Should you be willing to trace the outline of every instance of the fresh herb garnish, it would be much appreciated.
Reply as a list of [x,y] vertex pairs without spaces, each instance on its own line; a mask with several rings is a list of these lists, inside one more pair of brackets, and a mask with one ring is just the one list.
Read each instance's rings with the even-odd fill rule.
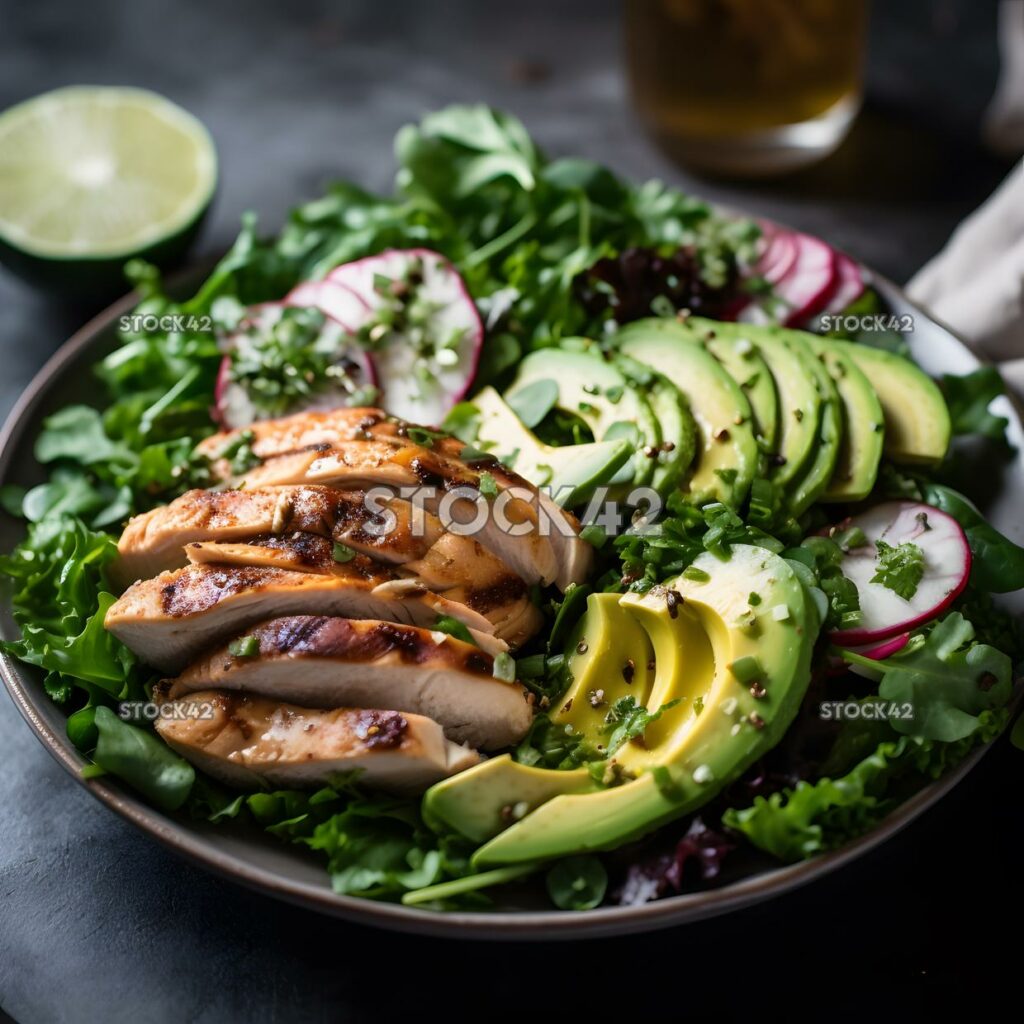
[[924,574],[924,563],[923,554],[919,546],[911,542],[903,542],[895,547],[880,539],[875,544],[877,555],[878,568],[869,582],[881,584],[905,600],[910,600],[916,592]]
[[254,635],[248,635],[231,641],[228,646],[228,651],[232,656],[242,658],[257,657],[260,652],[260,640]]
[[491,473],[485,471],[480,474],[478,484],[479,492],[484,496],[490,498],[496,497],[498,493],[498,488],[497,483],[494,477]]
[[627,695],[618,699],[606,714],[604,730],[608,735],[604,757],[612,757],[617,750],[627,742],[642,737],[648,727],[670,709],[680,703],[678,699],[665,703],[654,712],[650,712],[631,695]]
[[357,552],[352,548],[340,542],[334,542],[332,546],[332,558],[335,563],[347,563],[356,557]]
[[444,633],[464,642],[475,645],[476,642],[467,626],[459,620],[451,616],[439,616],[431,628],[435,631]]

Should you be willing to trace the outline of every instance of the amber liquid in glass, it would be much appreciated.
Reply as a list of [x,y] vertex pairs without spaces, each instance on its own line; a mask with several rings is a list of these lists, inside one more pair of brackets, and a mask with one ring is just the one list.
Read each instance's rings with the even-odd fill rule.
[[867,0],[626,0],[625,25],[629,70],[635,105],[654,132],[687,162],[713,170],[753,174],[785,169],[818,159],[840,142],[859,105]]

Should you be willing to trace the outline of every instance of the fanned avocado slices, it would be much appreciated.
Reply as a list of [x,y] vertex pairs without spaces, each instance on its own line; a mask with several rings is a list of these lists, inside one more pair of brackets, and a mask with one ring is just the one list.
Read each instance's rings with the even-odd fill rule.
[[775,383],[768,365],[758,350],[749,339],[719,332],[717,327],[708,330],[705,340],[708,350],[718,359],[745,393],[752,408],[755,429],[760,443],[769,451],[774,451],[778,435],[779,406]]
[[808,462],[800,473],[786,488],[788,506],[793,515],[799,516],[818,500],[828,487],[836,466],[843,430],[839,395],[827,370],[817,357],[804,332],[775,328],[769,328],[783,342],[799,352],[807,374],[813,380],[820,399],[820,415],[817,426],[817,443]]
[[855,343],[834,341],[835,348],[849,356],[869,380],[881,403],[885,424],[884,452],[893,462],[915,464],[935,464],[943,459],[950,443],[951,425],[947,406],[940,390],[931,378],[909,360],[887,351]]
[[720,344],[727,340],[739,346],[741,354],[749,345],[769,369],[777,399],[777,422],[775,442],[771,452],[768,475],[771,480],[786,490],[807,465],[818,442],[818,425],[821,414],[821,398],[812,376],[808,371],[808,364],[813,358],[805,347],[793,344],[762,326],[728,322],[718,322],[691,316],[679,325],[683,337],[691,343],[707,344],[709,333]]
[[662,437],[656,459],[656,465],[651,484],[660,494],[667,495],[678,488],[695,457],[698,429],[685,397],[667,378],[658,374],[652,383],[647,397],[653,412],[659,421]]
[[556,407],[579,417],[592,431],[595,441],[631,440],[634,452],[631,462],[632,472],[620,473],[614,483],[650,484],[658,462],[646,452],[661,445],[661,429],[648,401],[612,361],[606,360],[597,343],[586,338],[564,339],[561,347],[540,350],[530,354],[521,362],[517,376],[504,397],[515,409],[518,395],[526,388],[541,381],[552,381],[557,387]]
[[759,451],[754,431],[752,410],[746,395],[718,360],[700,344],[693,344],[689,332],[676,320],[651,318],[634,322],[618,332],[617,343],[623,355],[658,370],[682,392],[697,425],[699,436],[694,468],[682,488],[697,505],[718,500],[736,508],[745,500],[758,466]]
[[808,335],[807,341],[830,374],[841,402],[842,422],[841,442],[832,478],[819,500],[827,502],[859,501],[867,497],[875,484],[885,437],[883,411],[880,401],[870,382],[845,349],[832,340]]

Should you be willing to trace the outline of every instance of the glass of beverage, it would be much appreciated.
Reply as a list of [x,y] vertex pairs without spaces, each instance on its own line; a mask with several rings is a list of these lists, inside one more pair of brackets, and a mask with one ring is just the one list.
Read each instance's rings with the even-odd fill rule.
[[629,75],[635,106],[654,134],[675,157],[699,170],[728,175],[757,176],[780,173],[808,164],[828,154],[842,141],[860,106],[867,0],[625,0],[625,26]]

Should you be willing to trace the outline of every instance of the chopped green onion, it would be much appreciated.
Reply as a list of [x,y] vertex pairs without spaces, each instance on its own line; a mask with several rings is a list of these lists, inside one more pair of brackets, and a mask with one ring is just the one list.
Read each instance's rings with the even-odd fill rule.
[[240,657],[244,658],[257,656],[260,651],[260,643],[258,638],[253,635],[247,635],[231,642],[228,646],[229,653],[235,657]]

